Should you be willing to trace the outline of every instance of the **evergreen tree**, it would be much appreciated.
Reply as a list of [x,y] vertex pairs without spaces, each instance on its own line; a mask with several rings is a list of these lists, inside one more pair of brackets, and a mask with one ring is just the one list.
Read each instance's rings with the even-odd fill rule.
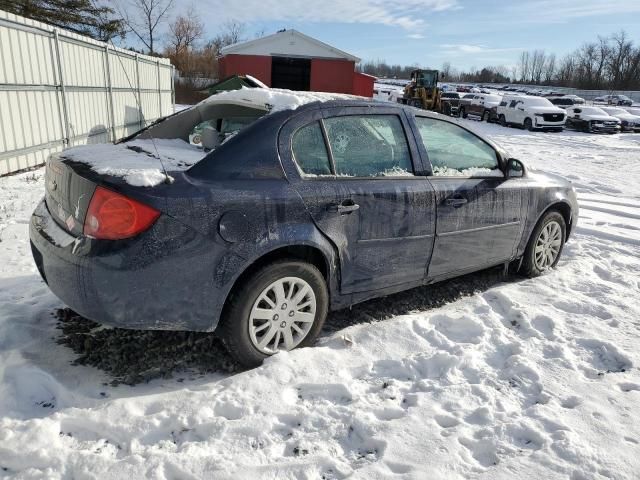
[[94,38],[101,41],[107,41],[119,36],[124,36],[124,25],[123,20],[114,16],[115,12],[113,8],[103,5],[98,5],[92,0],[0,0],[0,9],[15,14]]

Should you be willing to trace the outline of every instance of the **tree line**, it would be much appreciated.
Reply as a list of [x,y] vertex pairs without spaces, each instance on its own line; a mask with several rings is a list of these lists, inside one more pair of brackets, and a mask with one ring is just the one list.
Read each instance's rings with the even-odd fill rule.
[[[640,90],[640,45],[635,45],[626,32],[622,31],[607,37],[598,36],[597,41],[586,43],[560,59],[553,53],[548,53],[543,50],[522,51],[516,65],[509,67],[503,65],[493,66],[486,66],[480,69],[473,67],[466,71],[454,69],[450,62],[445,62],[440,69],[443,82],[500,83],[516,83],[570,87],[582,89],[611,90]],[[412,70],[417,69],[417,65],[409,66],[389,65],[383,60],[363,62],[359,67],[362,72],[379,77],[408,79]]]

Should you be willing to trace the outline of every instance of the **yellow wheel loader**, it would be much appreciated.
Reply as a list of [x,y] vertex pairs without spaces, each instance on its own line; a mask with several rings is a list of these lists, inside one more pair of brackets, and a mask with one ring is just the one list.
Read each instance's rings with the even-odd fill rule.
[[411,72],[411,80],[404,90],[403,97],[398,99],[398,102],[408,105],[427,110],[441,112],[441,91],[438,87],[439,74],[439,70],[422,70],[418,69]]

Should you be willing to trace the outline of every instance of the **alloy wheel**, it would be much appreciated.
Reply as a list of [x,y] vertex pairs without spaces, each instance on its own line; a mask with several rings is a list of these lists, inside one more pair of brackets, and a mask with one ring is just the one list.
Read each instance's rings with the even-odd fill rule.
[[296,277],[285,277],[275,281],[265,288],[255,301],[250,313],[249,324],[249,334],[253,346],[261,352],[270,355],[280,350],[291,350],[301,344],[313,326],[315,320],[317,304],[316,297],[312,287],[303,279]]
[[541,271],[546,270],[554,265],[558,257],[562,244],[562,229],[559,223],[555,221],[551,221],[542,228],[536,242],[534,252],[534,261],[537,268]]

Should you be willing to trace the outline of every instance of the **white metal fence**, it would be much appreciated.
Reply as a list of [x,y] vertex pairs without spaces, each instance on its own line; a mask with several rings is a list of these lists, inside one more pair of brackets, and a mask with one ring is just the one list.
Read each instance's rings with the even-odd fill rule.
[[173,113],[173,68],[168,59],[145,56],[41,23],[8,13],[0,10],[0,175],[43,164],[49,154],[70,146],[88,143],[103,143],[117,140],[135,131],[158,118]]

